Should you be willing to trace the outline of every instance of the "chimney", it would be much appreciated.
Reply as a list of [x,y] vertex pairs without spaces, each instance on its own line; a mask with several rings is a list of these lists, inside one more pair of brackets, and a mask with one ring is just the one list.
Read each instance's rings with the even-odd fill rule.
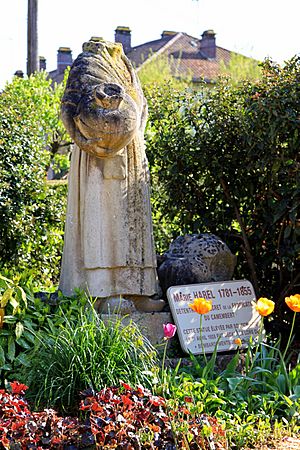
[[46,58],[42,56],[39,56],[39,70],[42,71],[42,70],[46,71]]
[[73,61],[72,58],[72,52],[70,48],[68,47],[61,47],[58,49],[57,58],[57,69],[59,74],[63,74],[67,67],[71,66]]
[[121,43],[123,46],[123,47],[125,54],[129,52],[131,49],[131,31],[129,27],[119,26],[118,26],[115,31],[115,42]]
[[207,30],[203,32],[201,41],[200,42],[200,49],[202,53],[206,58],[211,59],[215,59],[216,57],[216,45],[215,32],[212,30]]
[[24,78],[24,74],[22,70],[17,70],[14,74],[14,76],[21,78]]
[[175,31],[164,30],[161,35],[161,38],[164,38],[174,36],[178,33]]
[[103,38],[101,37],[96,36],[92,36],[90,39],[90,41],[99,42],[103,41]]

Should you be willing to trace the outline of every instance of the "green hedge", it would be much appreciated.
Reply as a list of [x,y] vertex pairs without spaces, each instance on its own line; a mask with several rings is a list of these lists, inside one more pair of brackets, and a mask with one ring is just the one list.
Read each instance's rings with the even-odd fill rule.
[[180,233],[209,231],[221,236],[238,256],[237,278],[246,277],[252,281],[258,295],[269,296],[277,301],[277,313],[282,314],[281,304],[286,294],[299,292],[299,265],[300,235],[299,220],[300,190],[299,164],[300,134],[300,58],[295,57],[282,67],[265,60],[262,78],[256,82],[248,81],[233,85],[229,80],[220,80],[213,89],[202,88],[196,93],[191,91],[177,92],[170,87],[155,87],[147,90],[150,116],[147,129],[147,150],[151,168],[153,189],[154,228],[159,251],[165,250],[171,239]]
[[44,281],[55,280],[57,276],[61,247],[64,210],[65,186],[54,187],[46,185],[46,175],[51,159],[51,146],[59,140],[59,136],[63,134],[59,116],[60,99],[62,87],[53,89],[45,73],[41,72],[27,79],[15,78],[12,83],[8,84],[0,96],[0,259],[1,267],[14,268],[17,272],[25,269],[36,272],[36,276]]

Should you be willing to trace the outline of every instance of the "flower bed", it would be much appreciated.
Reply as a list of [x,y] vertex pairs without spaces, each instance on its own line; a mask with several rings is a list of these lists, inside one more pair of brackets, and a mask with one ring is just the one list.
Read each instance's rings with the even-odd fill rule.
[[81,421],[75,417],[60,417],[51,409],[47,409],[41,412],[32,412],[24,396],[27,386],[15,381],[10,384],[10,391],[0,390],[0,448],[7,449],[15,448],[22,449],[59,449],[72,448],[72,450],[88,447],[92,445],[99,449],[125,449],[129,450],[144,449],[215,449],[215,441],[219,449],[226,448],[225,432],[217,420],[203,414],[199,417],[192,417],[188,408],[182,407],[177,410],[172,410],[168,408],[166,401],[163,397],[153,395],[141,386],[136,389],[131,388],[127,383],[121,383],[121,387],[107,388],[98,393],[88,390],[82,394],[84,398],[81,402],[80,411],[87,411],[87,420]]

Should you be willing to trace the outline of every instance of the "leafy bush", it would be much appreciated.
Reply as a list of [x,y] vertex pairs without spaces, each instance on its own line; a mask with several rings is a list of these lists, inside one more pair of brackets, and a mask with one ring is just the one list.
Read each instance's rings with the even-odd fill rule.
[[55,182],[47,182],[44,186],[44,193],[37,199],[31,199],[38,202],[33,208],[26,207],[26,214],[24,218],[22,215],[24,211],[16,216],[15,228],[11,231],[18,240],[18,242],[13,259],[5,262],[2,270],[7,269],[10,271],[22,273],[30,271],[35,280],[35,285],[44,288],[51,288],[53,284],[58,282],[60,270],[60,263],[63,247],[63,243],[65,216],[67,196],[67,184],[64,180]]
[[245,82],[233,85],[227,80],[220,80],[213,89],[204,88],[196,94],[190,91],[178,92],[167,86],[148,89],[147,93],[150,115],[147,131],[147,150],[152,173],[154,222],[159,251],[165,250],[170,240],[180,233],[212,232],[224,239],[234,253],[238,252],[237,278],[250,278],[259,297],[261,291],[269,297],[278,298],[276,314],[282,317],[284,296],[299,284],[299,263],[300,237],[299,226],[300,184],[299,176],[300,58],[295,57],[282,68],[269,61],[264,62],[262,78],[255,82]]
[[57,147],[58,143],[64,140],[66,136],[59,119],[60,96],[63,90],[63,85],[52,88],[51,83],[44,71],[40,72],[27,79],[15,78],[12,83],[8,84],[0,96],[0,240],[1,266],[24,268],[30,266],[36,267],[45,278],[49,275],[50,269],[58,266],[58,249],[61,239],[63,210],[61,201],[57,202],[58,197],[51,188],[47,188],[45,181],[52,154],[52,147]]
[[41,302],[39,299],[35,299],[32,294],[26,293],[22,287],[16,282],[0,275],[0,308],[2,319],[0,325],[0,384],[4,385],[4,380],[21,365],[27,366],[29,363],[24,352],[33,346],[34,340],[34,331],[43,324],[49,311],[49,307]]
[[153,376],[152,369],[157,363],[156,351],[151,345],[141,334],[137,326],[132,322],[127,325],[122,325],[122,318],[110,319],[106,323],[98,316],[92,305],[83,301],[80,305],[75,305],[75,315],[70,308],[65,308],[65,312],[59,306],[59,318],[55,316],[55,322],[47,321],[48,329],[35,333],[36,343],[35,348],[26,355],[31,365],[23,369],[18,375],[21,381],[28,384],[34,396],[33,400],[37,406],[55,406],[66,411],[76,407],[79,392],[89,388],[99,390],[105,386],[118,384],[120,379],[126,379],[132,383],[141,383],[150,386]]
[[34,294],[33,289],[35,272],[28,271],[16,276],[12,279],[0,275],[0,385],[4,385],[6,379],[10,379],[15,378],[17,371],[30,366],[30,360],[27,356],[27,352],[34,349],[35,344],[36,334],[41,330],[47,331],[54,328],[59,329],[62,325],[66,318],[75,322],[82,309],[86,308],[87,304],[87,299],[85,295],[80,292],[72,298],[67,298],[60,295],[54,295],[55,299],[50,294],[42,293]]
[[[34,220],[34,231],[31,229],[32,223],[28,229],[28,233],[23,236],[22,249],[17,268],[19,271],[28,270],[29,266],[35,273],[35,277],[38,284],[48,288],[58,282],[60,271],[60,264],[63,248],[63,242],[65,217],[67,198],[67,182],[58,180],[47,182],[45,188],[45,196],[39,200],[39,217]],[[26,229],[24,226],[23,230],[25,233]],[[34,233],[33,236],[30,232]]]

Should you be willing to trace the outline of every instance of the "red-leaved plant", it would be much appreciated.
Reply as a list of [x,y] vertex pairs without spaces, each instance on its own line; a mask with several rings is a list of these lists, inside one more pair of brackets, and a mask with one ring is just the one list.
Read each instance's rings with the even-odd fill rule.
[[216,448],[212,441],[218,440],[218,449],[226,448],[225,432],[218,423],[216,419],[202,415],[196,418],[191,416],[187,407],[179,407],[176,411],[167,409],[166,401],[163,397],[151,395],[150,391],[140,386],[136,389],[131,388],[127,383],[121,382],[122,388],[107,388],[94,395],[87,390],[84,400],[82,400],[80,409],[90,412],[91,431],[95,437],[97,449],[122,449],[129,450],[152,449],[187,449],[191,450],[198,449],[209,449]]
[[41,412],[31,412],[28,403],[23,397],[24,393],[29,388],[25,385],[15,381],[10,383],[11,389],[9,393],[5,390],[0,390],[0,449],[9,449],[13,448],[22,450],[29,449],[35,450],[46,449],[63,449],[67,446],[72,445],[76,448],[91,445],[94,441],[90,428],[79,422],[77,418],[69,417],[58,417],[54,411],[50,409],[45,410]]
[[198,417],[192,417],[186,406],[173,410],[169,409],[163,397],[153,395],[146,389],[141,386],[134,389],[127,384],[121,381],[121,387],[106,388],[96,394],[90,389],[82,393],[80,410],[88,412],[89,418],[84,424],[74,417],[58,417],[54,410],[48,409],[41,412],[31,412],[29,405],[23,397],[28,387],[14,380],[10,385],[10,391],[0,389],[0,449],[36,450],[49,449],[81,449],[96,445],[96,449],[136,450],[149,449],[187,449],[191,450],[198,449],[226,448],[225,432],[220,426],[216,419],[202,415]]

